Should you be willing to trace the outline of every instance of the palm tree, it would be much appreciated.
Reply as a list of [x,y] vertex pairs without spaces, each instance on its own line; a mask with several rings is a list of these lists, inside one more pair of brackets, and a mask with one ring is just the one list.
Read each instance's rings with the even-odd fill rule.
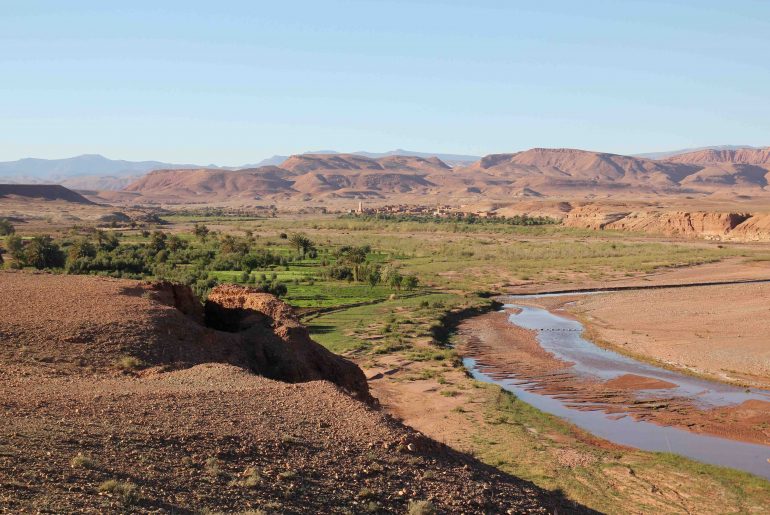
[[307,252],[308,252],[314,248],[314,244],[308,237],[303,234],[299,233],[293,233],[288,238],[290,243],[301,255],[304,258]]

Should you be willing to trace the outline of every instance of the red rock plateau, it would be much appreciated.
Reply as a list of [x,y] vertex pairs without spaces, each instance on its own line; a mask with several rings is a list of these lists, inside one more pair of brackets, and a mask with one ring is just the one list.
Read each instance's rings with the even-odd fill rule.
[[770,241],[770,214],[757,214],[728,212],[682,211],[672,211],[657,209],[628,210],[628,206],[620,206],[620,210],[607,205],[594,204],[576,205],[563,218],[563,224],[567,226],[604,230],[614,230],[629,231],[685,237],[724,240],[757,241]]
[[335,513],[373,511],[405,513],[411,504],[447,513],[587,511],[559,496],[486,466],[429,439],[389,418],[372,405],[346,393],[369,396],[358,367],[314,344],[287,305],[270,296],[242,288],[223,287],[214,291],[205,310],[186,287],[105,278],[0,272],[0,478],[0,507],[9,513],[66,512],[198,513],[216,512]]
[[770,147],[763,148],[720,149],[708,149],[676,155],[667,159],[668,162],[690,164],[728,163],[735,164],[762,165],[770,165]]
[[94,203],[78,193],[60,185],[38,185],[16,184],[0,184],[0,200],[7,199],[32,199],[50,201],[63,201],[81,204],[92,204]]

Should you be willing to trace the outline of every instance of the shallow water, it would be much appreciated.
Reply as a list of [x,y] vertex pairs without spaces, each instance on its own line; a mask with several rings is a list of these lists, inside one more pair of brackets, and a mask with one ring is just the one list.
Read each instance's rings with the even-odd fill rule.
[[[523,401],[551,414],[559,416],[592,433],[612,442],[645,450],[671,452],[711,464],[727,466],[756,474],[770,479],[770,446],[742,442],[689,432],[685,430],[635,420],[629,416],[617,418],[600,411],[584,411],[572,408],[553,396],[528,390],[528,384],[516,379],[495,379],[481,372],[473,358],[466,358],[462,361],[474,377],[482,381],[496,384],[513,393]],[[644,363],[612,351],[601,348],[582,338],[583,326],[579,322],[551,313],[544,309],[510,303],[505,308],[518,308],[520,312],[509,316],[510,322],[527,329],[537,330],[537,340],[543,348],[562,360],[573,363],[573,370],[578,374],[608,380],[627,373],[654,378],[676,384],[675,388],[643,391],[644,396],[687,397],[706,407],[737,404],[752,399],[770,401],[770,391],[755,389],[748,390],[717,382],[693,377]],[[512,303],[516,297],[510,297]]]

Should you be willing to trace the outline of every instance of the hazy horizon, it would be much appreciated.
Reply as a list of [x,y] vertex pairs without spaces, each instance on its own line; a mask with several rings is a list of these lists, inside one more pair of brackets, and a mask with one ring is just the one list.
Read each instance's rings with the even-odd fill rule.
[[32,1],[4,7],[0,35],[5,50],[0,58],[5,73],[0,96],[0,162],[29,157],[52,159],[98,153],[113,159],[234,166],[315,149],[382,152],[399,148],[425,152],[481,155],[540,147],[568,147],[628,155],[725,144],[770,145],[770,105],[766,101],[770,72],[763,62],[770,49],[770,5],[760,2],[633,1],[614,6],[600,1],[515,5],[499,2],[420,1],[295,2],[290,5],[260,5],[239,1],[213,5],[137,2],[119,8],[99,2]]

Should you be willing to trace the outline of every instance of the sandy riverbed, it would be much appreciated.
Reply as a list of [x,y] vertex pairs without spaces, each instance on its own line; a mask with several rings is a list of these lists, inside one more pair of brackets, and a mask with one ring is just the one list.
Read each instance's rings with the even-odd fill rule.
[[583,297],[568,309],[576,314],[589,328],[588,336],[598,343],[614,347],[622,351],[725,381],[770,388],[770,287],[768,283],[675,289],[630,291]]

